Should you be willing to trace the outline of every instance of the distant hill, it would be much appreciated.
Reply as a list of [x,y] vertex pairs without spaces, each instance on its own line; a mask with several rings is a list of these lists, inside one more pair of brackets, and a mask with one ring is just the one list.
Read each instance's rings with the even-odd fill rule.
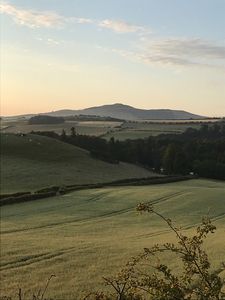
[[95,107],[92,107],[81,110],[62,110],[51,112],[45,113],[53,116],[60,116],[83,115],[94,115],[104,117],[109,117],[130,120],[177,120],[196,119],[200,119],[204,118],[204,117],[181,110],[159,109],[150,109],[150,110],[134,108],[134,107],[118,103],[114,104]]
[[21,191],[30,191],[53,185],[61,185],[95,183],[106,182],[128,178],[149,177],[152,173],[140,167],[126,163],[112,164],[92,158],[87,151],[51,138],[29,134],[28,135],[0,134],[1,142],[1,193],[9,193]]
[[[112,104],[99,106],[78,110],[66,109],[54,111],[43,113],[37,115],[44,115],[62,117],[77,116],[81,115],[82,116],[86,116],[107,117],[119,119],[124,120],[188,120],[192,119],[196,120],[208,118],[209,117],[194,114],[183,110],[159,109],[141,109],[135,108],[131,106],[118,103]],[[6,117],[2,116],[3,120],[24,119],[28,119],[38,114],[27,114],[25,115],[12,116]]]

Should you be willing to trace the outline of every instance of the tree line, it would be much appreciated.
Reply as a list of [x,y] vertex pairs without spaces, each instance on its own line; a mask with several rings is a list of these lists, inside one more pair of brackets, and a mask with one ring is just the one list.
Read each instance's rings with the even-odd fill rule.
[[213,125],[202,125],[200,129],[188,128],[183,134],[164,134],[154,137],[151,136],[145,139],[141,139],[120,141],[116,140],[112,137],[109,141],[99,137],[77,134],[76,129],[72,126],[70,134],[66,134],[64,129],[60,135],[53,132],[31,132],[33,133],[56,138],[62,141],[88,150],[92,156],[113,163],[118,163],[122,161],[130,163],[134,163],[153,170],[159,172],[176,175],[180,174],[184,175],[192,173],[196,174],[202,177],[220,179],[225,179],[225,122],[221,122]]

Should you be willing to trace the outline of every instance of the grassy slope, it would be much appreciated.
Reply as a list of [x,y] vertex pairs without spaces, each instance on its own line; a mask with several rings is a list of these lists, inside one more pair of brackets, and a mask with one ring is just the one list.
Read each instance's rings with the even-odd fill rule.
[[[109,188],[79,191],[55,198],[46,199],[3,207],[1,228],[2,232],[2,288],[4,293],[11,294],[20,286],[29,291],[36,291],[52,273],[58,275],[51,283],[50,295],[56,299],[77,299],[91,288],[97,288],[102,281],[101,276],[112,274],[121,265],[125,264],[129,257],[139,252],[144,247],[150,246],[157,242],[173,240],[173,236],[161,221],[151,215],[137,215],[134,208],[141,201],[150,201],[154,204],[156,209],[168,217],[175,219],[177,223],[185,226],[189,230],[201,220],[201,216],[209,213],[218,228],[217,232],[210,238],[207,244],[207,249],[213,261],[213,266],[218,266],[220,261],[225,260],[224,248],[225,238],[224,230],[225,226],[225,182],[202,180],[193,180],[189,181],[155,186]],[[179,261],[166,258],[172,265],[179,267]]]
[[91,158],[87,151],[59,141],[45,137],[31,135],[23,136],[16,136],[12,134],[1,134],[1,149],[2,154],[1,165],[2,169],[1,176],[1,183],[2,193],[6,192],[27,191],[40,188],[51,185],[76,184],[103,182],[126,178],[151,176],[153,174],[145,170],[133,165],[124,163],[116,164],[111,164]]

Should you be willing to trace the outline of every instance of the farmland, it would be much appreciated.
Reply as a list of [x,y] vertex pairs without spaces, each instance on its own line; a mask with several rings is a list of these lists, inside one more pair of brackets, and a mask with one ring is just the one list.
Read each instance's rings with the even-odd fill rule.
[[166,120],[150,121],[126,121],[122,122],[114,121],[67,121],[61,124],[54,124],[32,125],[28,124],[28,121],[24,119],[12,120],[3,120],[1,123],[1,131],[5,133],[29,133],[32,131],[53,131],[61,135],[63,129],[69,135],[71,127],[75,127],[76,133],[80,134],[96,136],[100,136],[108,140],[112,137],[118,140],[135,139],[142,138],[146,138],[150,136],[156,136],[160,134],[174,133],[177,134],[183,133],[187,128],[192,128],[199,129],[202,123],[207,123],[212,124],[218,121],[217,119],[207,120],[182,120],[170,121]]
[[179,121],[175,123],[173,122],[161,122],[153,123],[149,122],[145,121],[147,122],[126,122],[122,124],[118,130],[112,130],[109,132],[103,135],[104,138],[109,139],[113,137],[117,140],[135,139],[142,138],[146,138],[150,136],[156,136],[162,134],[178,134],[183,133],[186,129],[191,127],[192,128],[199,129],[201,125],[200,124],[200,123],[185,122]]
[[46,137],[34,135],[28,135],[24,136],[11,134],[1,134],[1,188],[1,193],[11,193],[21,191],[30,191],[52,185],[58,185],[79,184],[105,182],[127,178],[148,177],[152,175],[152,173],[144,169],[134,165],[125,163],[112,164],[92,158],[89,154],[89,152],[77,147]]
[[[139,253],[145,247],[167,241],[174,242],[175,238],[162,221],[151,215],[138,215],[135,208],[139,202],[151,202],[157,211],[172,219],[188,233],[193,233],[194,227],[201,222],[202,216],[208,214],[218,228],[215,234],[211,235],[206,243],[206,248],[212,262],[212,269],[219,269],[219,263],[225,260],[224,242],[225,230],[225,186],[224,181],[193,179],[188,181],[155,185],[107,187],[78,190],[63,195],[26,202],[3,206],[1,210],[1,295],[14,296],[20,286],[25,293],[27,298],[44,286],[45,282],[53,274],[57,276],[52,279],[47,296],[55,300],[74,299],[82,299],[90,290],[102,288],[102,276],[115,274],[131,257]],[[50,186],[59,186],[109,182],[122,179],[150,177],[156,174],[136,165],[122,162],[110,163],[96,158],[85,150],[61,140],[33,134],[18,134],[3,132],[1,136],[1,193],[30,192]],[[108,124],[112,133],[125,134],[121,139],[140,137],[140,132],[149,132],[151,125],[152,135],[164,132],[170,127],[170,132],[179,133],[190,124],[158,124],[135,122],[126,122],[122,124]],[[181,268],[179,260],[175,260],[173,256],[167,256],[166,261],[179,272]],[[132,143],[140,142],[142,150],[151,139],[141,141],[133,141]],[[107,123],[94,121],[94,126],[101,128]],[[219,127],[215,132],[223,143],[222,132]],[[87,121],[81,126],[93,126],[92,122]],[[128,145],[126,156],[133,153]],[[129,161],[139,163],[135,158]],[[125,135],[129,130],[133,135]],[[85,136],[86,140],[95,138]],[[212,154],[209,147],[208,155]],[[184,150],[180,159],[183,160]],[[210,130],[205,134],[210,136]],[[74,135],[75,140],[80,135]],[[71,136],[66,138],[73,140]],[[107,144],[113,144],[112,140]]]
[[[225,260],[224,246],[225,211],[224,200],[225,187],[224,182],[200,179],[176,183],[139,187],[120,187],[78,191],[66,195],[3,207],[1,212],[2,218],[1,228],[2,246],[1,274],[2,280],[2,295],[14,295],[19,286],[28,293],[35,292],[41,287],[50,275],[55,274],[56,278],[52,280],[48,295],[57,299],[78,299],[90,290],[99,288],[103,275],[113,274],[119,267],[124,265],[130,257],[140,252],[144,248],[163,241],[174,240],[173,236],[162,222],[154,216],[146,215],[138,215],[135,211],[135,206],[140,202],[150,201],[157,210],[176,221],[177,225],[182,225],[188,232],[192,232],[193,226],[200,222],[202,216],[209,214],[218,228],[215,234],[210,237],[206,245],[207,249],[213,262],[213,268],[218,267],[220,262]],[[179,269],[179,262],[171,259],[171,265]]]
[[82,134],[89,135],[99,136],[106,133],[122,123],[121,122],[103,121],[85,121],[81,122],[73,121],[67,121],[61,124],[40,124],[30,125],[27,120],[16,120],[12,121],[8,120],[9,121],[1,121],[1,131],[7,133],[29,133],[32,131],[53,131],[59,134],[64,130],[69,135],[71,127],[75,127],[78,134]]

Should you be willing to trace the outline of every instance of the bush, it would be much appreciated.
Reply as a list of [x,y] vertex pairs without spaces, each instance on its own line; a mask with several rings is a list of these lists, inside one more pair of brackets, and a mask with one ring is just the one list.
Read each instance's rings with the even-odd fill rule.
[[[216,229],[208,217],[203,219],[201,225],[197,227],[195,234],[190,237],[185,235],[177,228],[173,224],[171,220],[166,218],[155,210],[150,205],[141,203],[137,208],[138,211],[151,213],[156,215],[164,221],[175,235],[177,239],[177,243],[165,243],[161,245],[156,245],[150,248],[145,248],[141,254],[135,257],[115,276],[111,278],[104,278],[104,283],[111,288],[111,292],[107,293],[102,292],[90,293],[85,299],[104,300],[139,300],[143,299],[160,300],[220,300],[225,299],[225,295],[222,291],[223,285],[223,281],[218,275],[219,271],[213,273],[210,269],[210,263],[207,254],[203,249],[203,243],[208,234],[213,233]],[[167,252],[173,254],[182,261],[183,272],[179,273],[171,269],[168,265],[161,262],[160,255]]]
[[29,194],[31,193],[26,194],[16,197],[13,196],[3,199],[0,200],[0,206],[14,204],[24,202],[41,199],[44,198],[51,197],[56,195],[56,192],[52,191],[43,193],[39,193]]
[[0,194],[0,200],[3,199],[9,198],[12,197],[17,197],[25,195],[28,195],[32,193],[30,192],[16,192],[18,193],[8,194]]

